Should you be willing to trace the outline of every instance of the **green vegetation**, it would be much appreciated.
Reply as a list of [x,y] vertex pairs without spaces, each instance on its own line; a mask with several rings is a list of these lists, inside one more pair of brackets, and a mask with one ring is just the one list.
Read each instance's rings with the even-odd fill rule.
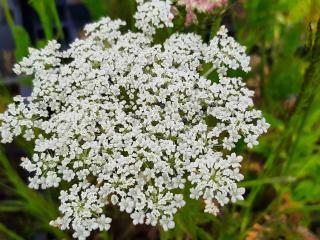
[[[320,56],[320,0],[232,0],[227,10],[217,12],[209,17],[199,17],[198,25],[193,25],[180,31],[190,31],[198,28],[203,37],[214,35],[220,22],[231,29],[238,41],[247,47],[247,52],[252,56],[252,71],[244,77],[250,89],[256,91],[255,103],[264,113],[267,120],[271,125],[269,132],[260,139],[260,145],[249,151],[240,145],[236,150],[245,156],[242,169],[245,179],[241,184],[246,188],[246,199],[232,206],[225,206],[217,217],[203,213],[203,205],[200,201],[189,200],[187,204],[176,216],[176,228],[168,232],[149,227],[133,227],[125,214],[121,214],[115,209],[108,209],[114,220],[111,232],[98,235],[93,239],[157,239],[158,234],[163,239],[215,239],[222,240],[245,239],[249,240],[260,239],[320,239]],[[35,192],[27,187],[25,173],[18,167],[19,161],[15,159],[8,159],[7,153],[2,145],[0,152],[0,239],[26,239],[41,233],[48,233],[58,239],[70,239],[69,235],[47,225],[58,213],[56,191]],[[134,29],[132,15],[137,7],[134,0],[83,0],[94,20],[106,15],[126,20],[129,28]],[[53,0],[31,0],[30,4],[38,14],[45,33],[45,38],[38,46],[53,38],[62,39],[63,33],[60,20]],[[30,42],[28,34],[21,26],[15,26],[5,0],[1,0],[6,19],[12,31],[16,46],[15,56],[18,61],[26,55]],[[7,90],[0,84],[0,112],[10,100]],[[22,149],[29,154],[33,146],[18,140],[13,147]],[[170,33],[169,31],[158,33],[160,41]],[[183,28],[183,18],[179,18],[180,24]],[[52,26],[56,26],[56,34]]]

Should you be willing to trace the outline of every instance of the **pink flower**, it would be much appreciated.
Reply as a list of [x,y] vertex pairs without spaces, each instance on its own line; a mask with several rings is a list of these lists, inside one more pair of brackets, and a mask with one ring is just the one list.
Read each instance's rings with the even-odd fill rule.
[[195,17],[194,10],[196,10],[200,12],[205,12],[209,13],[213,11],[215,9],[224,6],[228,3],[228,0],[179,0],[178,3],[180,5],[185,5],[186,7],[187,14],[186,16],[185,25],[189,25],[194,21]]

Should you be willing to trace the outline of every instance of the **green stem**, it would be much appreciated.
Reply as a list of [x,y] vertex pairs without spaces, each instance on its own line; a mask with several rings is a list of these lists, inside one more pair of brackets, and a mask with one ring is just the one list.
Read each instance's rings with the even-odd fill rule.
[[285,213],[298,212],[309,212],[320,211],[320,205],[301,205],[303,206],[288,208],[284,210]]
[[210,69],[203,74],[204,75],[202,76],[207,78],[216,68],[212,66]]
[[239,184],[240,187],[247,187],[260,186],[266,184],[278,184],[287,183],[291,183],[296,181],[296,178],[294,177],[288,176],[284,177],[278,176],[280,177],[274,177],[261,179],[246,181],[244,181],[240,183]]

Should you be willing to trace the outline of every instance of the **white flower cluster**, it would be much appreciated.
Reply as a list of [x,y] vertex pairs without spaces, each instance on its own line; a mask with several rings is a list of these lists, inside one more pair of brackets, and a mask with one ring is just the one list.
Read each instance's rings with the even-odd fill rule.
[[[239,172],[241,158],[231,151],[241,138],[250,147],[256,144],[258,136],[267,131],[268,125],[262,117],[261,112],[253,109],[252,92],[246,88],[240,78],[230,77],[229,69],[249,71],[249,60],[244,48],[228,35],[224,26],[207,45],[195,34],[174,34],[161,45],[153,43],[150,34],[129,32],[122,34],[119,29],[125,23],[104,18],[100,21],[86,26],[87,38],[75,41],[68,50],[62,51],[59,44],[53,41],[41,50],[30,49],[30,55],[15,66],[16,74],[22,73],[34,76],[34,88],[30,98],[15,97],[14,101],[0,117],[1,142],[7,143],[20,134],[27,140],[34,140],[34,153],[31,159],[24,158],[21,165],[31,173],[30,188],[40,188],[59,187],[61,183],[69,187],[60,193],[62,216],[50,223],[63,229],[73,228],[75,238],[84,239],[95,229],[109,230],[111,219],[104,215],[104,207],[111,204],[130,214],[134,224],[160,225],[166,230],[175,227],[173,219],[177,210],[185,205],[185,197],[182,193],[186,185],[191,186],[189,198],[205,200],[205,212],[217,214],[219,206],[242,199],[244,188],[238,188],[236,183],[244,178]],[[206,77],[211,71],[218,74],[212,81]],[[142,19],[143,13],[137,13],[137,19]],[[212,68],[204,73],[204,66]],[[160,1],[147,2],[154,5]],[[138,25],[142,29],[146,26]]]
[[137,0],[138,4],[137,11],[135,15],[136,23],[136,27],[144,32],[145,34],[150,36],[154,34],[156,29],[167,27],[172,27],[173,25],[172,21],[174,17],[173,13],[171,11],[171,0]]

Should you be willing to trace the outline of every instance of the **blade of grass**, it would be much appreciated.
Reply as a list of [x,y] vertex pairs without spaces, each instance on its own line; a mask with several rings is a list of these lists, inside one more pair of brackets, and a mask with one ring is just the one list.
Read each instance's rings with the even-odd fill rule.
[[283,212],[287,213],[296,212],[316,212],[314,211],[320,212],[320,205],[303,205],[299,207],[290,208],[286,208]]
[[[63,38],[63,30],[61,22],[58,13],[55,2],[54,0],[33,0],[29,1],[30,4],[38,14],[40,21],[44,31],[46,40],[48,41],[52,39],[53,38]],[[57,29],[57,34],[55,37],[53,30],[55,26]]]
[[34,9],[37,13],[39,17],[40,21],[44,31],[45,35],[47,41],[53,38],[53,29],[52,31],[50,16],[47,10],[46,9],[45,2],[42,0],[35,0],[37,1],[32,0],[31,2],[30,0],[30,4]]
[[289,176],[283,176],[285,177],[280,176],[279,177],[263,178],[261,178],[254,180],[243,181],[240,183],[239,184],[240,187],[247,187],[260,186],[266,184],[276,184],[291,183],[296,181],[297,180],[295,177]]
[[14,212],[26,210],[25,206],[25,202],[24,201],[12,200],[3,200],[5,201],[0,201],[0,212]]
[[7,236],[9,238],[7,239],[16,240],[23,240],[24,238],[18,235],[14,232],[6,227],[4,224],[0,223],[0,232]]
[[49,9],[52,15],[53,20],[57,29],[57,34],[56,38],[60,38],[63,39],[64,37],[63,28],[60,19],[55,2],[54,0],[48,0],[47,3]]

